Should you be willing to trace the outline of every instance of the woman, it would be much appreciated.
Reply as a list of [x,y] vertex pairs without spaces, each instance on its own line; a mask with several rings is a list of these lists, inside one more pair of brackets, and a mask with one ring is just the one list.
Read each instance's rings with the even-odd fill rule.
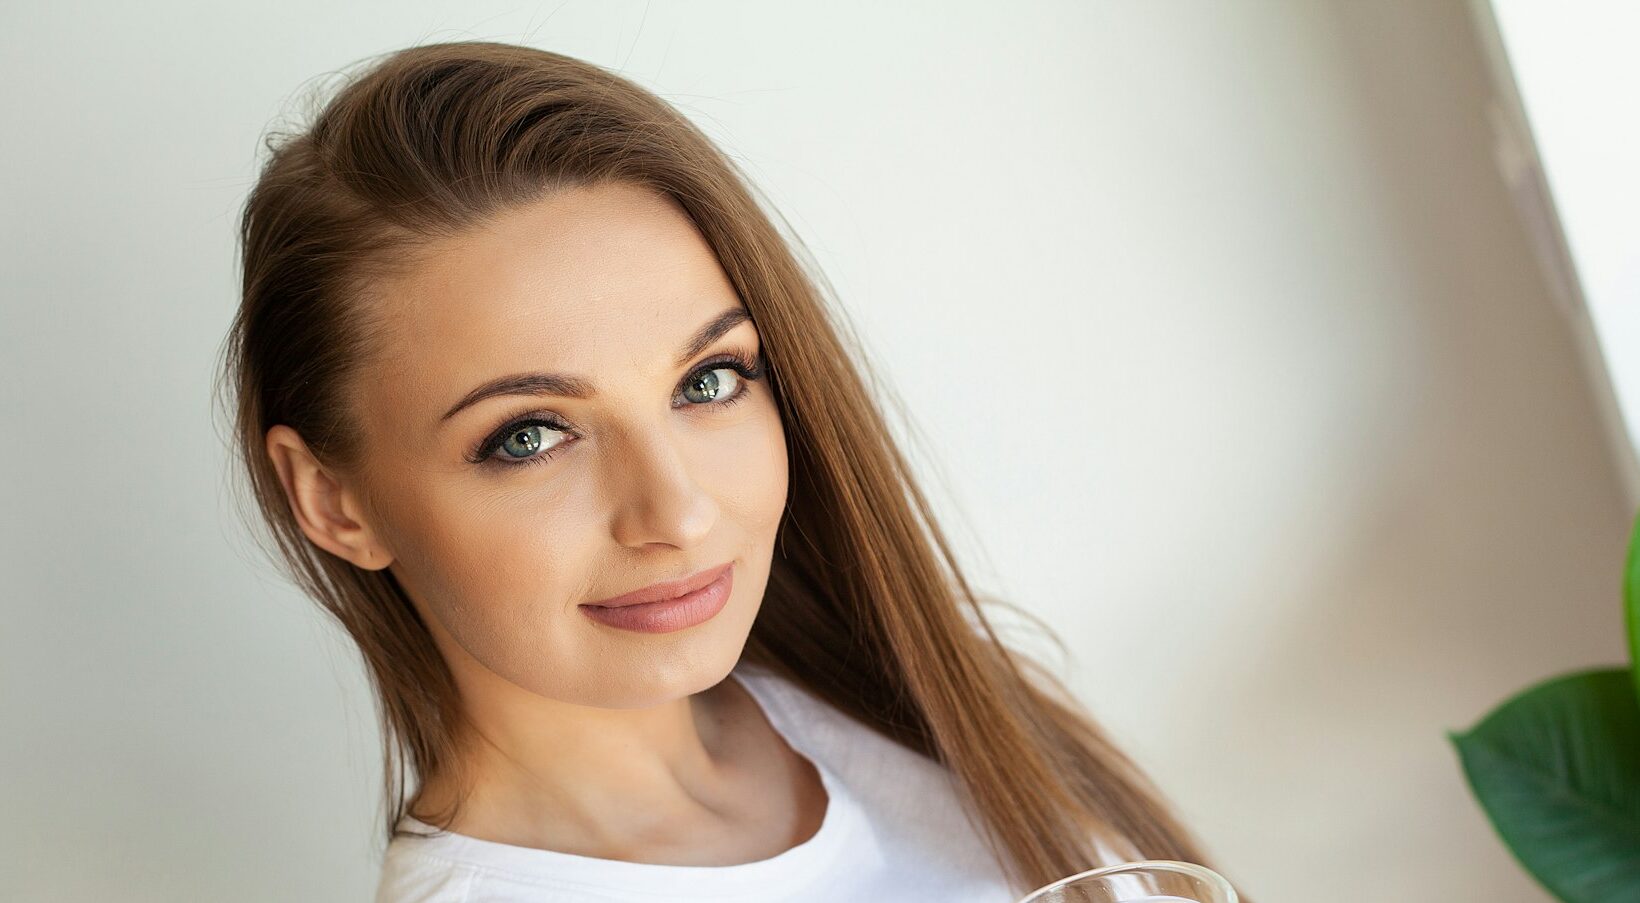
[[224,361],[236,415],[235,442],[261,519],[290,572],[358,643],[378,698],[385,739],[387,849],[378,900],[740,899],[1005,901],[1094,864],[1140,858],[1206,859],[1138,769],[1110,744],[1052,674],[999,642],[871,399],[877,382],[844,341],[817,285],[735,166],[666,102],[597,66],[546,51],[498,43],[459,41],[391,53],[338,91],[306,130],[276,140],[241,219],[243,295]]

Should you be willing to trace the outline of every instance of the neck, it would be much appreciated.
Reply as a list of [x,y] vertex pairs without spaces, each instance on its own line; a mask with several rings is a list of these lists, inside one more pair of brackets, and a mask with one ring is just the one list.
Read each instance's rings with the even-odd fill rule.
[[448,827],[456,832],[517,845],[551,849],[626,848],[657,841],[687,825],[692,829],[730,819],[733,784],[725,729],[724,683],[644,706],[609,708],[550,699],[513,684],[458,653],[453,668],[469,727],[458,740],[460,766],[425,780],[409,810],[425,821],[461,803]]

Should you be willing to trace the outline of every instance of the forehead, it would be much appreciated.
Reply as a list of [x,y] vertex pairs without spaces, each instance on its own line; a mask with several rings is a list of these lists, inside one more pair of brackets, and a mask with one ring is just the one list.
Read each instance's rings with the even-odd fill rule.
[[512,209],[473,231],[426,248],[409,269],[378,288],[379,313],[386,328],[373,384],[397,390],[397,402],[427,407],[446,406],[475,385],[501,375],[538,369],[585,374],[601,387],[625,371],[670,368],[678,346],[707,318],[736,303],[734,291],[707,243],[673,200],[638,186],[612,183],[589,188],[576,188]]

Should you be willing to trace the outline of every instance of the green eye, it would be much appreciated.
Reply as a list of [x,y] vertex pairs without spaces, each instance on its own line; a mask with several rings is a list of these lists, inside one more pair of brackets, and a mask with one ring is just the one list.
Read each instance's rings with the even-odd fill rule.
[[[712,403],[721,397],[726,398],[736,394],[743,376],[732,367],[717,367],[696,372],[697,376],[684,385],[685,398],[689,397],[691,391],[699,392],[703,397],[699,399],[699,403]],[[733,375],[726,380],[716,374],[725,372]]]
[[[523,425],[508,435],[498,444],[497,450],[515,459],[529,457],[541,449],[545,442],[544,433],[561,431],[548,428],[543,424],[536,423]],[[551,455],[555,445],[547,449],[547,456]]]
[[[544,412],[514,420],[492,434],[468,460],[472,463],[503,468],[544,463],[561,448],[582,438],[565,423]],[[732,352],[707,362],[695,370],[679,387],[679,394],[684,400],[683,406],[727,408],[745,398],[751,390],[751,382],[762,378],[766,367],[760,355],[755,358]],[[553,432],[569,437],[547,444]]]

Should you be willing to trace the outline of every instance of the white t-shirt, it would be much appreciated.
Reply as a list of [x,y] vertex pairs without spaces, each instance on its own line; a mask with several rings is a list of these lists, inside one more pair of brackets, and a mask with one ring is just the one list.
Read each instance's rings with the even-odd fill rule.
[[[499,843],[448,831],[433,837],[395,837],[388,845],[375,903],[629,903],[661,900],[727,903],[827,903],[925,901],[944,903],[1015,903],[1023,893],[1014,893],[956,796],[955,777],[943,766],[894,743],[772,671],[742,661],[731,673],[754,697],[775,729],[819,771],[829,798],[821,827],[808,840],[769,859],[726,866],[683,866],[611,860]],[[406,815],[403,823],[417,832],[433,832],[432,826]]]

